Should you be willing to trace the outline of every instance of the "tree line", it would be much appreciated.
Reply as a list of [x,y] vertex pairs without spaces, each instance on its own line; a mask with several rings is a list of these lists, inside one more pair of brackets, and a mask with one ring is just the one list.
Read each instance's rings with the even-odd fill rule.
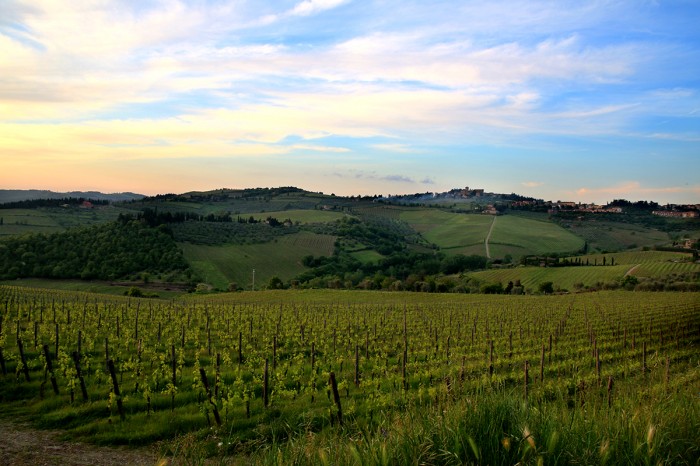
[[[160,212],[156,209],[144,208],[137,215],[119,213],[117,221],[121,223],[127,223],[133,220],[142,221],[152,227],[156,227],[160,225],[164,225],[184,223],[190,221],[216,223],[232,223],[234,220],[230,212],[216,213],[210,213],[205,215],[192,212],[169,212],[171,211]],[[242,224],[254,224],[263,222],[252,216],[246,217],[237,216],[235,222]],[[274,217],[268,216],[264,222],[273,227],[284,224]]]
[[[290,281],[292,287],[349,288],[425,291],[431,292],[466,291],[465,287],[469,281],[453,277],[464,272],[483,269],[487,266],[487,258],[476,255],[461,255],[447,256],[443,253],[425,253],[397,252],[375,262],[360,262],[347,252],[342,251],[332,256],[306,256],[301,263],[310,268]],[[479,289],[480,283],[473,282],[468,287]]]
[[96,205],[104,206],[109,204],[109,200],[98,200],[85,198],[81,197],[77,198],[71,197],[66,198],[54,199],[35,199],[0,203],[0,209],[32,209],[46,207],[79,206],[86,202]]

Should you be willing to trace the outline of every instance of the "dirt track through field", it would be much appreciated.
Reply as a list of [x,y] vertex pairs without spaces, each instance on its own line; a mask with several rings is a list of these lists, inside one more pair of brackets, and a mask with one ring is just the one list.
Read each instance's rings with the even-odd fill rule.
[[496,222],[496,216],[494,216],[488,233],[484,243],[485,243],[485,247],[486,253],[487,258],[490,259],[491,257],[490,253],[489,242],[494,226]]
[[100,466],[120,466],[133,465],[137,466],[154,465],[158,463],[158,458],[155,452],[144,449],[132,449],[109,447],[102,447],[79,443],[60,441],[58,432],[54,431],[32,429],[29,425],[13,423],[5,420],[0,420],[0,465],[4,466],[45,465],[85,466],[89,465]]

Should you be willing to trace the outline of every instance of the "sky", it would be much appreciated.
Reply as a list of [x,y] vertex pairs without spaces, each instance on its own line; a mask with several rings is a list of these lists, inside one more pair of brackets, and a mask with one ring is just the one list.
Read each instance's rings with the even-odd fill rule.
[[291,186],[341,195],[437,192],[466,187],[554,200],[604,203],[614,199],[653,200],[663,203],[700,203],[700,1],[586,0],[433,1],[417,0],[0,0],[0,188],[135,192],[149,195],[226,188]]

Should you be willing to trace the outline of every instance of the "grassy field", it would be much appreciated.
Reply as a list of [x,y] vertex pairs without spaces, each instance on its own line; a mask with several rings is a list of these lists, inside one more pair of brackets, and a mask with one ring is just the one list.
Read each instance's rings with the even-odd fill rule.
[[274,241],[260,244],[211,246],[180,243],[187,260],[204,281],[219,289],[226,290],[232,282],[245,289],[249,289],[253,286],[252,279],[252,272],[255,268],[256,289],[266,286],[271,277],[276,276],[286,281],[303,272],[305,268],[300,261],[307,255],[332,255],[335,237],[307,232],[301,232],[284,236]]
[[485,249],[483,245],[492,222],[492,217],[484,215],[477,215],[457,214],[434,209],[411,209],[402,211],[399,218],[424,236],[426,240],[437,245],[447,253],[463,253],[464,249],[476,246],[480,246],[481,255],[485,255]]
[[[491,256],[495,258],[503,258],[507,253],[516,258],[528,254],[561,253],[576,251],[584,245],[584,240],[568,231],[549,221],[515,215],[497,216],[489,242]],[[405,209],[400,214],[400,219],[406,222],[419,232],[429,241],[436,244],[446,253],[486,255],[485,244],[494,217],[480,214],[461,214],[432,209]]]
[[699,293],[650,293],[606,292],[552,296],[501,296],[297,290],[235,293],[189,297],[183,300],[149,300],[0,286],[2,326],[0,345],[4,372],[0,377],[1,417],[29,421],[35,427],[61,430],[66,438],[98,444],[157,445],[168,464],[295,464],[299,465],[478,464],[500,465],[579,464],[592,465],[695,464],[700,455],[700,413],[698,356],[700,309]]
[[[584,244],[584,240],[550,221],[542,221],[514,215],[498,216],[489,242],[493,257],[503,257],[502,251],[512,251],[509,253],[515,257],[527,254],[563,253],[581,249]],[[501,250],[498,246],[506,247]]]
[[376,262],[384,258],[383,255],[373,250],[364,250],[360,251],[355,251],[350,253],[350,255],[359,261],[365,263]]

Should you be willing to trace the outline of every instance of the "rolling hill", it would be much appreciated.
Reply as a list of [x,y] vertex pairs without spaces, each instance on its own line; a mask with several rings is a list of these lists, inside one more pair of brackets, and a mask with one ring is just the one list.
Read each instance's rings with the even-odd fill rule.
[[14,190],[0,189],[0,204],[40,199],[50,199],[81,198],[95,200],[104,200],[112,202],[121,202],[144,199],[145,195],[128,192],[118,193],[105,193],[94,191],[84,191],[56,192],[48,190],[39,190],[35,189],[27,190]]
[[[688,278],[699,272],[686,252],[641,251],[655,247],[669,247],[683,239],[696,237],[700,228],[698,220],[677,222],[664,229],[664,221],[635,214],[634,221],[624,217],[590,215],[564,218],[536,211],[509,210],[498,195],[449,204],[445,199],[432,205],[402,202],[392,203],[375,196],[345,197],[312,192],[293,187],[275,188],[228,189],[144,197],[128,193],[109,198],[109,204],[96,206],[66,205],[59,207],[0,208],[0,239],[36,233],[50,235],[78,228],[90,228],[119,219],[145,222],[152,227],[164,228],[175,240],[198,281],[216,289],[227,290],[233,282],[238,288],[251,289],[253,268],[259,286],[266,285],[273,276],[288,284],[293,279],[312,287],[332,282],[347,286],[368,288],[447,289],[476,290],[476,283],[519,281],[527,289],[534,289],[539,283],[551,281],[563,290],[623,281],[628,274],[640,280],[662,280],[669,276]],[[604,267],[511,267],[525,256],[566,257],[588,251],[587,262],[598,264],[605,257],[615,262]],[[481,201],[499,199],[498,215],[483,214]],[[483,267],[485,257],[498,267],[477,273],[473,267]],[[97,193],[52,193],[57,196],[76,195],[97,198]],[[25,196],[40,196],[49,191],[30,191]],[[21,194],[5,190],[6,199]],[[468,259],[479,255],[483,260]]]

